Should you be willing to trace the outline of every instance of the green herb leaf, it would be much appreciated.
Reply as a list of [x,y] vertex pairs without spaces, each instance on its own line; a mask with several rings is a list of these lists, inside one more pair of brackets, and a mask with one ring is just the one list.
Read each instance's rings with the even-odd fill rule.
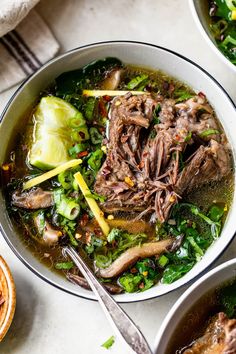
[[110,243],[114,240],[116,240],[120,237],[122,237],[123,231],[119,229],[115,228],[113,228],[110,232],[107,237],[108,242]]
[[59,262],[55,264],[55,268],[59,270],[70,270],[72,267],[73,269],[74,263],[72,262]]
[[184,101],[193,97],[195,96],[191,93],[185,90],[182,90],[178,89],[180,90],[175,90],[174,93],[174,98],[176,99],[176,103]]
[[225,205],[223,204],[213,204],[210,208],[208,212],[208,215],[210,219],[216,222],[220,221],[220,220],[224,214],[225,210]]
[[164,284],[170,284],[182,277],[185,274],[190,271],[194,264],[192,261],[191,263],[183,264],[173,264],[166,267],[163,274],[162,280]]
[[192,132],[188,132],[187,136],[185,138],[184,142],[189,142],[191,140],[192,136]]
[[158,276],[159,275],[155,264],[153,260],[149,258],[145,258],[137,262],[135,266],[141,275],[146,279],[152,280],[152,281],[156,279]]
[[161,105],[158,103],[154,110],[153,115],[153,124],[155,125],[160,123],[159,114],[161,110]]
[[141,275],[134,275],[129,273],[120,277],[119,280],[120,285],[123,287],[126,292],[131,293],[135,292],[139,290],[139,284],[142,282],[143,278]]
[[106,198],[107,197],[98,194],[94,192],[92,193],[91,191],[91,193],[86,195],[87,198],[91,198],[98,201],[103,202],[105,202]]
[[94,117],[94,112],[96,104],[97,101],[95,97],[89,97],[87,100],[87,101],[84,106],[84,110],[85,116],[87,120],[92,121]]
[[231,19],[230,18],[231,11],[227,5],[225,0],[214,0],[217,6],[217,9],[215,15],[218,17],[225,18],[227,20]]
[[85,248],[85,249],[88,254],[92,254],[96,249],[98,249],[103,246],[104,242],[103,240],[99,238],[94,235],[92,235],[91,238],[90,242]]
[[112,348],[110,347],[114,344],[115,340],[115,337],[113,336],[111,336],[108,340],[104,342],[101,346],[105,348],[106,349]]

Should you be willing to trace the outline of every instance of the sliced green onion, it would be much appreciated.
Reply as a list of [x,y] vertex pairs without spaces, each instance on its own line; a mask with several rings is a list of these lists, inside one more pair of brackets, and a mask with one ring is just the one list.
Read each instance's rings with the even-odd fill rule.
[[64,188],[62,189],[66,189],[66,190],[71,188],[71,185],[72,181],[70,177],[70,173],[69,175],[67,171],[63,171],[65,172],[61,172],[58,176],[58,180],[61,185]]
[[204,254],[203,250],[201,249],[195,241],[193,237],[187,237],[187,239],[193,248],[194,248],[195,252],[201,256],[205,255]]
[[73,129],[71,132],[71,136],[74,142],[81,142],[89,139],[90,138],[88,130],[86,125],[83,125],[77,128],[78,129]]
[[69,119],[68,123],[69,127],[74,129],[78,129],[82,126],[84,126],[85,122],[85,121],[81,112],[78,112],[75,116]]
[[126,89],[132,90],[136,88],[141,84],[143,84],[144,80],[146,82],[148,78],[148,75],[144,74],[142,75],[140,75],[134,78],[130,81],[129,82],[126,87],[128,88]]
[[163,255],[159,258],[158,262],[161,267],[164,268],[169,261],[169,259],[164,255]]
[[100,149],[99,149],[94,152],[93,152],[88,160],[88,164],[91,168],[93,171],[97,172],[100,168],[102,163],[102,159],[104,154],[102,150]]
[[95,262],[97,267],[100,268],[107,268],[112,262],[112,258],[110,254],[106,255],[107,256],[100,254],[95,254]]
[[77,143],[68,150],[70,156],[75,156],[76,158],[77,154],[78,154],[83,151],[87,150],[88,146],[88,144],[86,143]]
[[227,47],[228,44],[233,44],[235,47],[236,43],[236,39],[229,35],[228,35],[221,44],[223,47]]
[[92,144],[96,145],[97,144],[101,144],[103,139],[103,137],[99,132],[97,128],[93,127],[89,129],[90,136],[92,143]]
[[80,211],[80,205],[72,199],[67,198],[60,189],[54,191],[54,199],[56,206],[57,213],[70,220],[74,220],[79,215]]
[[236,10],[235,1],[236,0],[225,0],[225,2],[227,6],[231,11]]

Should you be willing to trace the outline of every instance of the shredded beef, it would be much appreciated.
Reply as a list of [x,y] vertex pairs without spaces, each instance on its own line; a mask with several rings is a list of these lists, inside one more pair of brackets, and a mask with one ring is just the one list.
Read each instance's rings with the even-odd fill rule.
[[[107,212],[123,211],[132,212],[139,212],[138,219],[148,214],[152,220],[158,219],[162,223],[167,219],[172,206],[178,202],[182,195],[210,181],[216,181],[227,175],[230,170],[230,155],[225,136],[220,131],[212,109],[203,96],[197,96],[177,104],[174,99],[166,99],[159,95],[154,96],[147,94],[135,96],[129,93],[122,97],[116,97],[112,102],[109,114],[110,120],[107,157],[96,178],[95,191],[106,197],[106,201],[100,205]],[[158,122],[153,120],[154,110],[160,105]],[[213,131],[212,135],[207,133]]]
[[184,354],[236,354],[236,319],[230,319],[222,312],[212,319],[205,332],[203,336],[194,341],[189,347],[181,352]]

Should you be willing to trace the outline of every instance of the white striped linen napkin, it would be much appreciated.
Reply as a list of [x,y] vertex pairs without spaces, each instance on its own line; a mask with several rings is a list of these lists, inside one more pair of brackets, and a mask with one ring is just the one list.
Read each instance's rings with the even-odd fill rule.
[[59,45],[49,28],[35,10],[31,10],[30,12],[17,27],[0,38],[0,92],[1,92],[20,82],[37,70],[40,66],[55,56],[59,49]]

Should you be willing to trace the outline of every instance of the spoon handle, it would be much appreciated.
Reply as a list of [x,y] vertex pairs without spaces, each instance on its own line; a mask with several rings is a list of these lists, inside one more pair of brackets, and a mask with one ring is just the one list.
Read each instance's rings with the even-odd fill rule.
[[70,246],[67,246],[62,249],[71,259],[79,269],[84,276],[88,282],[91,288],[95,294],[106,315],[106,316],[111,324],[115,329],[129,345],[133,349],[136,354],[152,354],[149,346],[146,340],[140,331],[133,322],[119,305],[115,301],[112,297],[103,286],[96,278],[89,268],[77,252]]

